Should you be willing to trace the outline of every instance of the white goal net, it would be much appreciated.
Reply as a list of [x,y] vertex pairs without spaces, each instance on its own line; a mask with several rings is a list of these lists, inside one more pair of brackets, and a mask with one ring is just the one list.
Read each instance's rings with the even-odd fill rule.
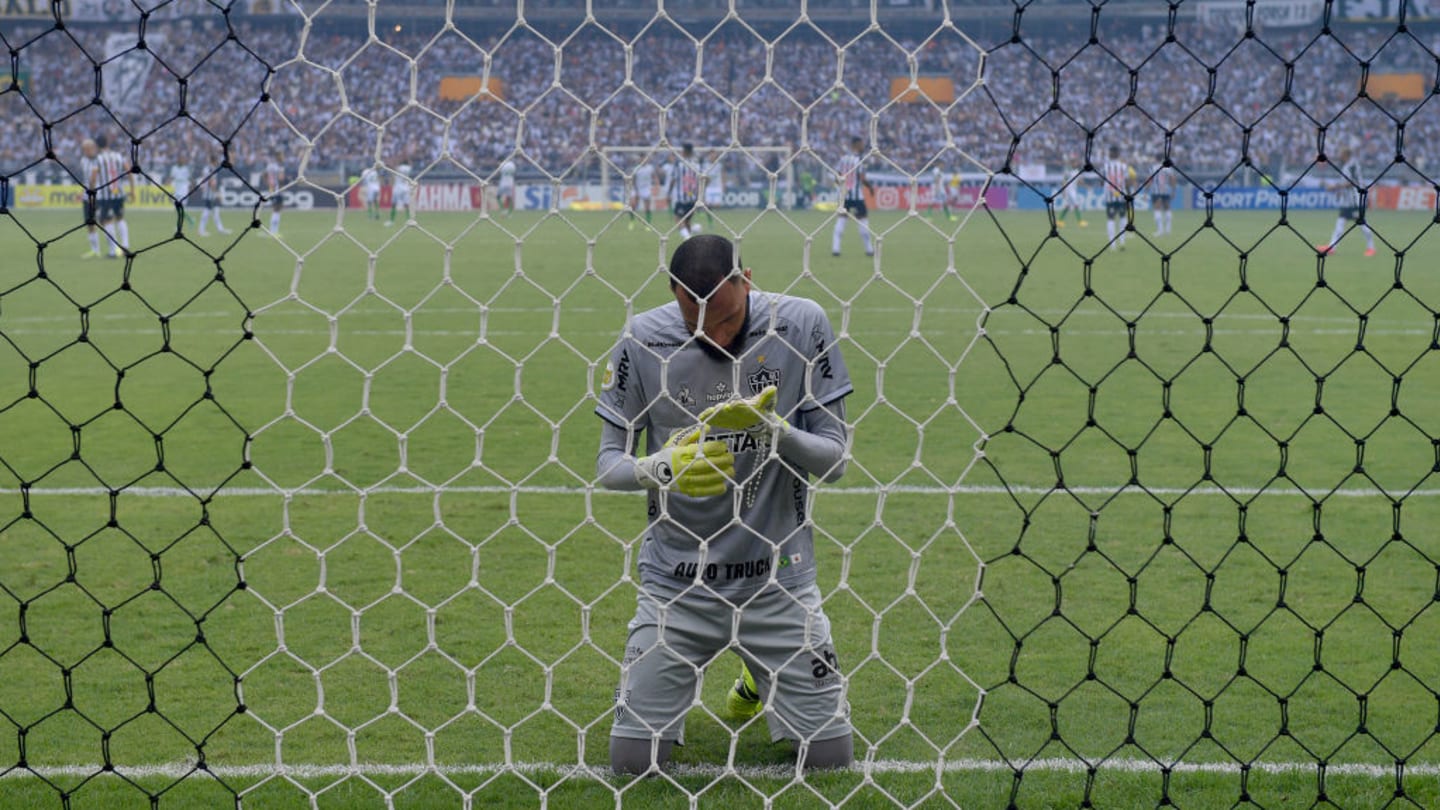
[[[0,792],[34,806],[311,807],[709,806],[974,807],[1401,805],[1440,804],[1433,532],[1439,285],[1433,276],[1439,15],[1409,0],[1142,3],[762,2],[413,3],[289,0],[115,4],[76,1],[0,8],[0,281]],[[725,349],[693,336],[725,325],[721,293],[696,314],[668,271],[690,228],[731,239],[751,290]],[[762,392],[777,384],[781,416],[709,428],[701,461],[644,440],[664,425]],[[729,454],[739,466],[722,482],[725,532],[682,549],[692,468]],[[612,429],[629,430],[621,454],[665,460],[618,481],[596,455]],[[613,774],[612,730],[627,728],[652,767],[643,779]],[[659,588],[653,564],[664,533],[684,557]],[[694,170],[694,207],[677,214],[670,193]],[[665,304],[699,320],[662,327],[647,312]],[[740,684],[742,659],[758,670],[758,708]],[[652,599],[661,641],[636,647]],[[689,656],[657,676],[645,657]]]

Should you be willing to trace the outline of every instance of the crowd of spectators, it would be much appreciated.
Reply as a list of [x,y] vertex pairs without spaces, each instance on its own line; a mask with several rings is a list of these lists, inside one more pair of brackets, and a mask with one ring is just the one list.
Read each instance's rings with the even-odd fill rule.
[[[1258,39],[1187,23],[1168,44],[1162,29],[1129,24],[1090,42],[1088,29],[1036,26],[1019,41],[969,41],[955,29],[892,31],[877,28],[843,42],[803,25],[768,40],[735,20],[699,39],[664,21],[626,38],[587,24],[560,40],[521,25],[478,32],[378,30],[272,21],[235,25],[200,19],[149,24],[145,51],[135,50],[136,26],[13,27],[2,32],[28,82],[27,93],[0,92],[0,175],[37,167],[78,169],[79,141],[98,132],[137,139],[134,155],[148,172],[182,161],[202,169],[218,165],[223,142],[239,167],[258,167],[277,157],[295,172],[353,174],[376,161],[430,168],[431,173],[491,178],[508,157],[527,175],[594,176],[604,147],[693,143],[731,147],[727,167],[755,177],[771,157],[746,157],[746,146],[791,146],[817,173],[840,156],[850,135],[863,135],[875,151],[871,169],[926,176],[936,164],[947,171],[984,172],[1025,164],[1072,168],[1114,143],[1137,165],[1148,170],[1166,149],[1186,174],[1217,176],[1249,161],[1274,177],[1297,176],[1315,161],[1322,129],[1327,143],[1359,151],[1378,169],[1396,155],[1397,122],[1404,121],[1404,159],[1422,173],[1440,170],[1440,101],[1359,97],[1363,61],[1372,73],[1413,71],[1433,77],[1440,34],[1422,29],[1398,35],[1393,26],[1343,26],[1332,37],[1309,29],[1265,31]],[[913,75],[951,79],[954,103],[893,101],[892,80]],[[442,99],[441,78],[487,72],[501,98]],[[99,71],[108,104],[94,104]]]

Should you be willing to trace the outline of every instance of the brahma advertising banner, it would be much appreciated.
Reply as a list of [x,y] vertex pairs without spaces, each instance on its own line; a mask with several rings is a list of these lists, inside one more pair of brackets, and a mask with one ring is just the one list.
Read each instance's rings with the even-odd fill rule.
[[[412,194],[412,207],[417,211],[477,211],[481,209],[485,188],[477,184],[457,182],[453,183],[419,183]],[[363,187],[354,185],[347,192],[347,207],[364,209],[365,205]],[[386,184],[381,187],[378,201],[381,208],[389,208],[392,203],[393,185]]]

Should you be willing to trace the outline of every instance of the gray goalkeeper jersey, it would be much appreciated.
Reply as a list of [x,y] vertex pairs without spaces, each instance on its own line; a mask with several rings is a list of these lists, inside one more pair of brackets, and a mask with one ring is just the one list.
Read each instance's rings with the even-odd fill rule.
[[[752,396],[770,384],[777,386],[776,410],[793,424],[804,424],[806,412],[835,403],[853,390],[828,319],[820,305],[808,299],[752,292],[738,361],[718,359],[698,346],[674,302],[636,315],[614,350],[603,380],[596,413],[608,422],[631,431],[631,447],[640,431],[645,432],[646,454],[660,450],[672,433],[694,426],[701,410],[733,398]],[[639,554],[640,581],[648,588],[676,594],[700,581],[717,595],[733,600],[746,598],[764,586],[773,570],[781,586],[799,586],[815,582],[812,528],[808,525],[809,487],[806,474],[771,456],[768,439],[757,440],[743,432],[715,432],[708,437],[727,443],[736,460],[736,483],[722,497],[694,498],[675,492],[648,491],[648,525]]]

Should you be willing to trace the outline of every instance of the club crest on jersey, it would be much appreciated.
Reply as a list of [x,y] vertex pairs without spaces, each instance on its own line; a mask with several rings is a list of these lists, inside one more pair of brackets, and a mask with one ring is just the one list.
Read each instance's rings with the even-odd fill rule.
[[782,375],[780,370],[767,367],[762,365],[755,372],[747,375],[747,381],[753,395],[758,394],[766,388],[773,385],[778,388],[781,382]]

